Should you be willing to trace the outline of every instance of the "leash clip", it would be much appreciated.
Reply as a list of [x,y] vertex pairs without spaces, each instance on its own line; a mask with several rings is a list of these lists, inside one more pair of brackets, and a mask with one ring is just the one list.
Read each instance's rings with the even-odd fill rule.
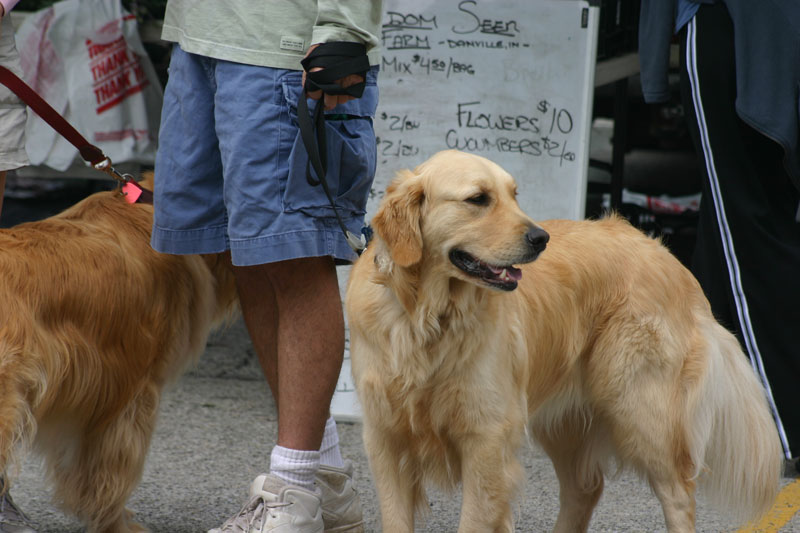
[[142,203],[153,204],[153,194],[151,191],[144,189],[137,183],[132,175],[128,173],[122,174],[113,167],[110,158],[106,157],[101,161],[92,165],[95,169],[106,173],[114,179],[118,181],[120,186],[118,194],[123,197],[127,203]]
[[364,235],[357,236],[347,229],[345,232],[346,241],[351,248],[357,255],[361,255],[365,248],[367,243],[366,239]]
[[112,164],[110,158],[106,157],[103,160],[93,165],[95,169],[106,173],[114,179],[118,181],[123,185],[133,180],[133,176],[129,174],[122,174],[115,169]]

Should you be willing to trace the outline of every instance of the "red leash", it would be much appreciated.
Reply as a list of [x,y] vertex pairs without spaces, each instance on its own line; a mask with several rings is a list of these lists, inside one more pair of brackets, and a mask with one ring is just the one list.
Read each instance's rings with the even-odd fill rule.
[[123,193],[129,203],[139,202],[146,203],[152,203],[153,195],[151,191],[144,189],[136,183],[131,175],[119,173],[112,165],[111,160],[97,147],[88,142],[72,125],[43,99],[28,85],[6,67],[0,66],[0,82],[12,91],[57,132],[77,148],[82,158],[97,170],[104,172],[120,182]]

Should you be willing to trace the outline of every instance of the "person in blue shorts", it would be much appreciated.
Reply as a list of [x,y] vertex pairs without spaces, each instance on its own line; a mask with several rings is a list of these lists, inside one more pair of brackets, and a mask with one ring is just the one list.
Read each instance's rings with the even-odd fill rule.
[[308,154],[298,134],[297,101],[304,97],[301,59],[319,43],[352,42],[364,44],[371,67],[364,76],[352,75],[339,80],[342,86],[365,78],[366,86],[361,97],[325,94],[327,153],[327,181],[345,227],[359,235],[376,166],[376,143],[372,122],[376,109],[381,3],[368,0],[298,0],[291,2],[192,0],[168,0],[162,38],[174,42],[164,100],[155,169],[153,249],[170,254],[229,254],[237,283],[244,320],[278,408],[278,442],[272,449],[269,471],[255,478],[243,508],[213,532],[363,531],[360,503],[352,482],[352,464],[341,457],[336,426],[328,411],[343,360],[344,323],[335,264],[355,260],[323,189],[310,185],[306,178]]

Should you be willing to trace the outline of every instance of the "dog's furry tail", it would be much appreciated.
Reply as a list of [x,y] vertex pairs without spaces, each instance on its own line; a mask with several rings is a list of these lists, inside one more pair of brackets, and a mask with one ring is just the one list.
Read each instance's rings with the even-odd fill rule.
[[707,472],[699,472],[705,495],[711,504],[726,511],[741,522],[757,519],[769,510],[777,495],[783,463],[782,451],[776,427],[767,404],[766,394],[735,337],[716,322],[709,321],[701,325],[708,343],[709,367],[698,407],[701,414],[695,421],[695,431],[706,434],[700,440],[706,442],[702,455]]

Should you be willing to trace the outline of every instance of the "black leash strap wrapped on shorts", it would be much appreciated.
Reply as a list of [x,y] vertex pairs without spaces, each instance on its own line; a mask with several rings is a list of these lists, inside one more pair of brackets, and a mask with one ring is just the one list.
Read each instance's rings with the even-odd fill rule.
[[[301,137],[308,156],[306,175],[307,182],[312,186],[321,185],[333,209],[334,213],[350,247],[359,255],[365,247],[364,240],[347,230],[339,214],[326,180],[327,169],[325,120],[324,113],[324,94],[333,95],[347,95],[358,98],[363,94],[369,63],[366,53],[366,48],[363,44],[350,42],[332,42],[319,45],[301,61],[306,74],[304,93],[298,100],[298,121]],[[315,106],[312,116],[309,112],[306,100],[306,93],[320,90],[324,93]],[[364,81],[344,88],[335,81],[353,74],[361,75]],[[311,172],[312,165],[316,178]],[[317,68],[322,70],[310,71]]]

